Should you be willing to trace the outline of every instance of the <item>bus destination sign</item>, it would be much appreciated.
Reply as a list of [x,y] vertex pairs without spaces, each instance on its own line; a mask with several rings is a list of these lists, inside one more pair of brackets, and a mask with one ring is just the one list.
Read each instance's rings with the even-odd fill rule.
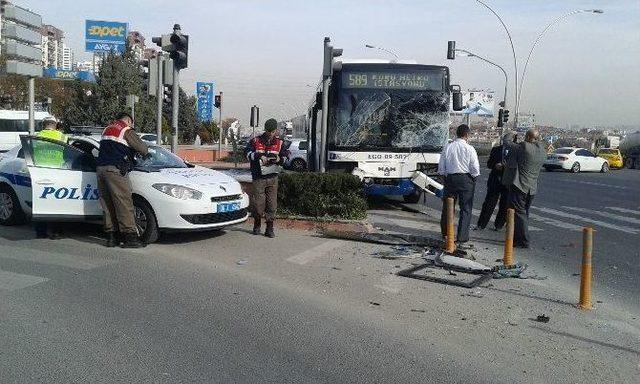
[[409,72],[345,72],[342,75],[342,88],[396,89],[401,90],[434,90],[442,88],[442,77],[435,74],[429,74],[425,71],[408,73]]

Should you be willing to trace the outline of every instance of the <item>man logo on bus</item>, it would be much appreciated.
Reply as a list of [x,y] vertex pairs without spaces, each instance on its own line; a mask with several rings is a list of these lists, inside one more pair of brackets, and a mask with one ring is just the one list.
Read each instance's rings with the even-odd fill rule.
[[390,173],[396,171],[396,168],[394,167],[390,167],[387,166],[383,167],[378,167],[378,171],[383,172],[384,174],[384,176],[390,176]]

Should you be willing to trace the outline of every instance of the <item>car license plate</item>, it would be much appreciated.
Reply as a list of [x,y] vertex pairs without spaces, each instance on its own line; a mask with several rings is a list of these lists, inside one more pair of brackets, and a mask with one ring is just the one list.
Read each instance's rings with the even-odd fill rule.
[[217,211],[218,213],[222,213],[236,211],[240,209],[240,202],[235,202],[233,203],[219,203],[217,206]]

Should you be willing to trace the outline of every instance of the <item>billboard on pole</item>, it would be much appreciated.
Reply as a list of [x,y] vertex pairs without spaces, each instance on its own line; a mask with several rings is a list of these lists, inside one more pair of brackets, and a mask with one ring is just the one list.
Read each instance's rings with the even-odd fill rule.
[[208,122],[212,121],[213,117],[213,110],[214,88],[214,83],[210,82],[197,82],[196,86],[197,106],[197,112],[198,120],[202,122]]
[[463,91],[463,103],[464,109],[457,113],[463,114],[467,114],[490,117],[494,115],[495,100],[494,99],[494,91],[474,90],[469,90],[467,91]]
[[87,52],[111,52],[124,53],[126,48],[126,41],[128,29],[128,23],[91,20],[86,20],[85,27],[85,47]]

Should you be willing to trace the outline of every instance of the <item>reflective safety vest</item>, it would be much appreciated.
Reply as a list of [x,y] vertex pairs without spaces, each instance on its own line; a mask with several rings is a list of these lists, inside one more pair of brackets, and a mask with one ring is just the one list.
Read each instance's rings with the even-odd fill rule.
[[[35,166],[39,166],[55,168],[61,168],[65,165],[64,154],[64,147],[61,145],[37,140],[33,142],[33,158]],[[37,137],[50,139],[66,143],[67,139],[66,135],[58,130],[48,129],[44,129],[37,134]]]
[[97,162],[97,166],[114,166],[121,170],[128,171],[133,169],[135,152],[129,145],[125,138],[125,134],[131,129],[126,123],[121,120],[117,120],[112,123],[103,131],[100,143],[100,150]]

